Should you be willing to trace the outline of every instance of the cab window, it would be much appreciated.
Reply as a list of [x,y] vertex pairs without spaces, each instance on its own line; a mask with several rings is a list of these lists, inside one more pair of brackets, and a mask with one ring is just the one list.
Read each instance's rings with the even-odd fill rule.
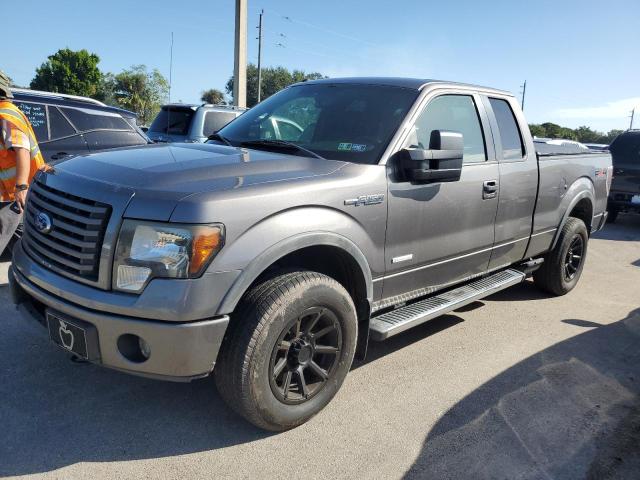
[[502,158],[506,160],[514,160],[523,159],[525,152],[522,137],[512,110],[510,106],[506,100],[493,98],[488,98],[497,121],[502,147]]
[[466,95],[443,95],[431,100],[415,122],[413,129],[405,145],[406,148],[413,148],[428,149],[432,130],[444,130],[462,133],[464,145],[463,163],[474,163],[486,161],[487,157],[484,137],[478,112],[473,97]]

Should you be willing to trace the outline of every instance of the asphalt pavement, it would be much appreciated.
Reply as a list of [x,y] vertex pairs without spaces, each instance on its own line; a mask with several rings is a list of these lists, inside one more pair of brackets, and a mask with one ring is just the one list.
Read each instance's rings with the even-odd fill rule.
[[640,470],[640,217],[621,216],[617,224],[608,226],[590,241],[587,264],[579,286],[567,296],[554,299],[538,291],[529,281],[371,347],[366,361],[355,364],[338,396],[321,414],[297,429],[277,435],[260,431],[233,414],[221,401],[210,378],[183,385],[138,378],[86,364],[73,363],[67,354],[49,342],[44,328],[19,317],[10,303],[6,277],[7,263],[0,264],[0,477],[24,476],[36,478],[358,478],[511,479],[638,478]]

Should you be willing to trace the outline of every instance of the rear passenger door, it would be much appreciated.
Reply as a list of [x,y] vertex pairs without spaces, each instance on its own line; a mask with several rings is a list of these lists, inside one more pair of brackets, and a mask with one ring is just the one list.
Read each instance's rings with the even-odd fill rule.
[[482,96],[482,100],[485,105],[493,134],[495,152],[499,163],[500,177],[500,186],[498,194],[498,207],[495,225],[495,244],[493,248],[489,269],[497,269],[521,260],[524,256],[530,238],[538,185],[538,173],[537,158],[532,146],[527,146],[524,140],[523,129],[528,127],[513,97]]

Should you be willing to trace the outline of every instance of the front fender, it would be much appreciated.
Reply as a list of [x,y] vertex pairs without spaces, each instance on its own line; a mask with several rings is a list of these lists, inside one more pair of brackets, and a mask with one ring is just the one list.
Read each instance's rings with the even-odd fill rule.
[[222,312],[232,313],[246,291],[260,275],[271,265],[279,259],[302,248],[313,246],[331,246],[339,248],[345,251],[355,259],[359,266],[366,283],[367,300],[372,304],[373,292],[373,285],[369,265],[363,253],[352,241],[341,235],[330,232],[318,231],[320,232],[306,232],[283,240],[265,250],[247,266],[224,298],[216,314],[223,314]]
[[216,313],[226,312],[232,313],[240,299],[255,280],[270,266],[279,259],[302,248],[313,246],[330,246],[339,248],[349,254],[357,263],[365,280],[367,299],[370,303],[373,298],[372,272],[384,267],[383,261],[378,265],[372,265],[368,257],[374,260],[383,258],[383,245],[378,245],[357,221],[343,212],[328,208],[308,207],[281,212],[268,218],[250,228],[222,250],[214,265],[216,270],[241,270],[242,272],[222,301]]

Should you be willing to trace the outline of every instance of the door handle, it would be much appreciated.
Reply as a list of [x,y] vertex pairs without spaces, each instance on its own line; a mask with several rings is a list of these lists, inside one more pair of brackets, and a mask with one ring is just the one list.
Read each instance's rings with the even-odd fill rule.
[[488,199],[497,197],[498,185],[498,180],[489,180],[483,182],[483,199]]

